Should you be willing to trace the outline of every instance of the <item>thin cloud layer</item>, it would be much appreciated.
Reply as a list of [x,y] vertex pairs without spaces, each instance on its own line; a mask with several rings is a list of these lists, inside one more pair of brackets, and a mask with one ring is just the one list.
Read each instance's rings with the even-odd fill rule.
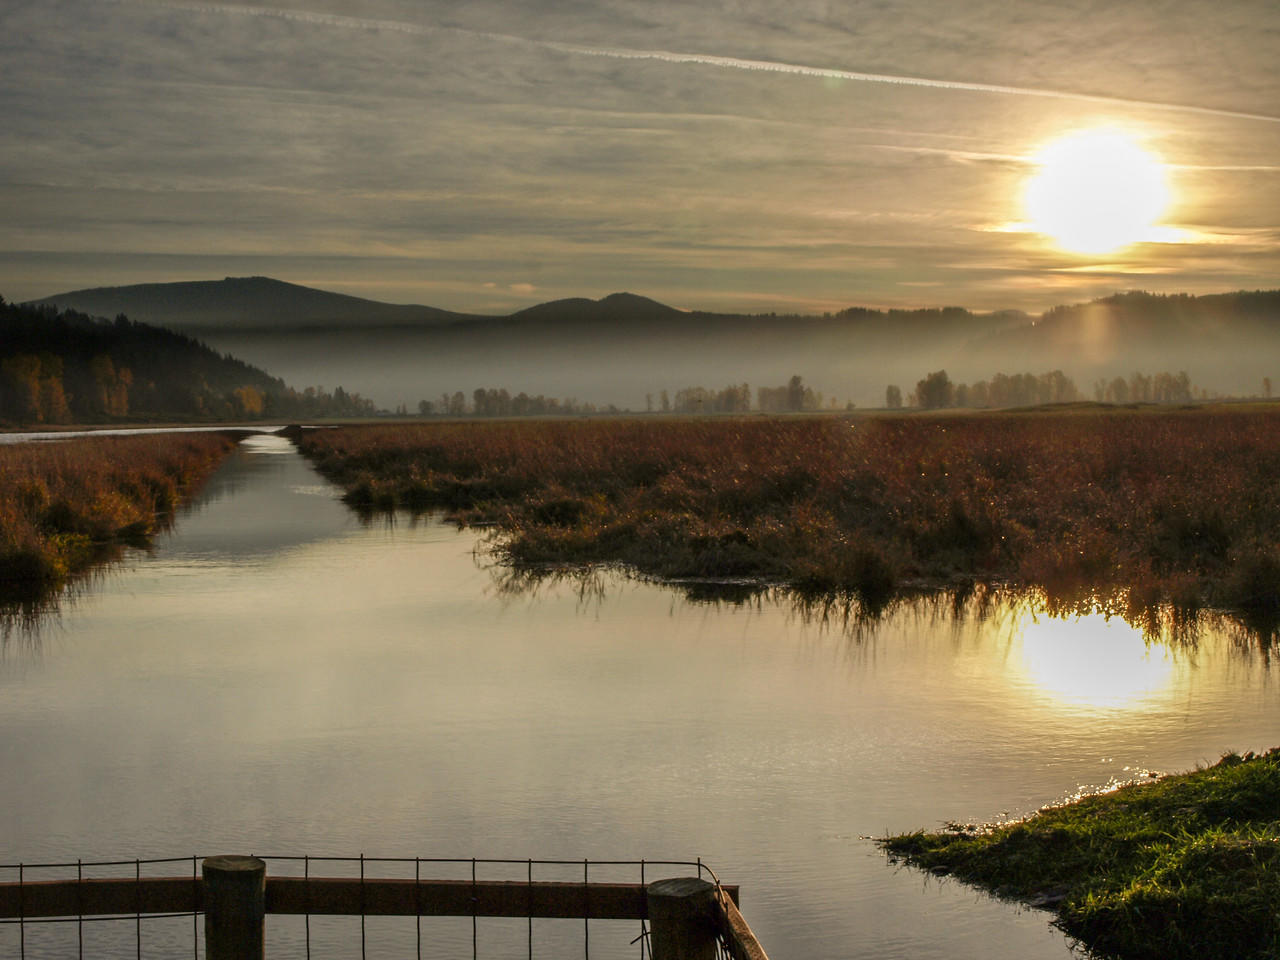
[[[260,273],[369,296],[467,310],[503,311],[554,297],[634,290],[684,306],[750,310],[945,303],[1033,309],[1122,287],[1199,291],[1275,285],[1280,249],[1266,213],[1280,208],[1277,167],[1280,13],[1247,0],[1218,4],[1211,22],[1198,3],[1126,4],[1113,11],[1072,4],[837,3],[688,5],[658,2],[425,4],[378,0],[359,7],[314,0],[299,5],[57,0],[0,10],[0,193],[8,229],[0,250],[0,293],[14,300],[92,285]],[[1099,263],[1055,252],[1035,234],[999,229],[1025,219],[1020,197],[1037,147],[1068,131],[1101,124],[1129,129],[1170,164],[1176,202],[1165,220],[1185,242],[1144,244]]]

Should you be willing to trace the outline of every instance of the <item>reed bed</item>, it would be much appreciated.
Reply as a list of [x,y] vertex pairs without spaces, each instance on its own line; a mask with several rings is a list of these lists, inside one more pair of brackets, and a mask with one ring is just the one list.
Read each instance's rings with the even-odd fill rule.
[[442,510],[461,524],[495,524],[499,557],[518,568],[618,562],[649,576],[670,579],[751,579],[813,593],[853,593],[874,606],[906,588],[969,580],[1040,588],[1053,600],[1122,595],[1133,608],[1222,606],[1272,624],[1280,611],[1280,412],[1225,407],[1169,411],[1088,409],[974,415],[583,420],[568,422],[464,422],[369,426],[311,433],[302,440],[302,451],[362,509]]
[[207,477],[234,445],[232,438],[214,433],[74,438],[56,442],[8,444],[0,446],[0,594],[10,598],[29,598],[58,587],[121,544],[144,545],[150,535],[170,524],[176,507]]

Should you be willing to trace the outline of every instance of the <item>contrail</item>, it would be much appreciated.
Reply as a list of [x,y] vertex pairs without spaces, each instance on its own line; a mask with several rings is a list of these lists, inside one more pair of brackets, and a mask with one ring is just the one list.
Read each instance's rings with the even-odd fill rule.
[[779,62],[664,51],[581,46],[550,41],[527,41],[521,41],[566,53],[634,60],[655,60],[673,63],[696,64],[739,70],[763,71],[830,79],[1020,96],[1049,98],[1120,106],[1162,110],[1273,123],[1280,123],[1280,116],[1234,111],[1200,106],[1133,99],[1050,89],[852,71]]
[[186,11],[266,17],[348,29],[397,32],[418,35],[453,34],[577,55],[625,60],[643,60],[706,66],[722,69],[763,72],[858,82],[1015,96],[1045,98],[1123,107],[1166,111],[1279,124],[1280,116],[1245,112],[1193,105],[1134,99],[1053,89],[853,71],[774,61],[727,57],[708,54],[581,45],[452,27],[432,27],[392,20],[372,19],[285,8],[256,7],[228,4],[158,0],[150,5]]

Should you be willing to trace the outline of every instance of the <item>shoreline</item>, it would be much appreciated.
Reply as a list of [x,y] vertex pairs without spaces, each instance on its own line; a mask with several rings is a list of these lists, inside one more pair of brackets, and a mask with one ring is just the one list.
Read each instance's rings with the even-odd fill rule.
[[1025,819],[992,827],[952,824],[942,831],[900,834],[875,841],[890,857],[937,876],[955,877],[1004,899],[1055,912],[1055,924],[1099,956],[1135,960],[1264,960],[1275,957],[1280,943],[1280,821],[1280,747],[1263,754],[1228,754],[1212,766],[1130,785],[1038,811]]

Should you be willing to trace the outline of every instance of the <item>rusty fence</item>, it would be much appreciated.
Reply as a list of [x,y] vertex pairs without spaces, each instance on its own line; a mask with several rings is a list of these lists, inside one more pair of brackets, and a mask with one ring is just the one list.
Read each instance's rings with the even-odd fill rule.
[[195,857],[0,865],[0,956],[28,960],[103,958],[224,960],[360,958],[422,957],[521,957],[648,958],[652,960],[768,960],[738,908],[739,887],[722,883],[703,861],[632,861],[273,856]]

